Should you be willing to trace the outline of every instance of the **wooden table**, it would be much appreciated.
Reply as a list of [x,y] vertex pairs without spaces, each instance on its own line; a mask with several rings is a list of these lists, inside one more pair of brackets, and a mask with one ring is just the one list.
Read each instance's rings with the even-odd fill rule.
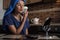
[[[1,36],[0,35],[0,40],[60,40],[60,38],[56,36],[48,36],[48,37],[40,35],[31,35],[31,34],[27,36],[25,35],[8,35],[2,34],[4,35],[0,34]],[[33,39],[33,37],[34,37],[34,38]]]
[[[30,26],[42,26],[44,25],[40,23],[38,24],[30,24]],[[55,24],[50,24],[50,26],[60,26],[60,23],[53,23]]]

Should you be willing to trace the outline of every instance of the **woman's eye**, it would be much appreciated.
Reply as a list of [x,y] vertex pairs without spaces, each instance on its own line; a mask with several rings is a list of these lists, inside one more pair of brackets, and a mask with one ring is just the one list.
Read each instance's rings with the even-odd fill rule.
[[20,6],[19,3],[18,6]]

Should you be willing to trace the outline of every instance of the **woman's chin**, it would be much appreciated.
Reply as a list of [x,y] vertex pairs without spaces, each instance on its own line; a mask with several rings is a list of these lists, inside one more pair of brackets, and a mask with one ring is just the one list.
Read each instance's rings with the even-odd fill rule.
[[22,15],[23,15],[23,11],[18,12]]
[[23,11],[20,11],[20,13],[23,13]]

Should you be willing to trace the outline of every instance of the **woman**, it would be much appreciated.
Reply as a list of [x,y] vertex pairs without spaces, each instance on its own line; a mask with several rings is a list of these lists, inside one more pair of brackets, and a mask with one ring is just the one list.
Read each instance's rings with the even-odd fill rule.
[[5,33],[10,34],[21,34],[28,35],[28,32],[29,24],[27,16],[28,16],[28,11],[24,12],[26,13],[21,13],[21,11],[22,11],[24,6],[24,2],[21,0],[11,0],[10,6],[9,7],[7,11],[5,12],[3,20],[3,29]]

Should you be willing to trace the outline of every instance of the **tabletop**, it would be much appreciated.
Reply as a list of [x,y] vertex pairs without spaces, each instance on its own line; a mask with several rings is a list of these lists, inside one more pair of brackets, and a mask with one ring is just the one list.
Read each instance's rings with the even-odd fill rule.
[[12,35],[0,34],[0,40],[60,40],[60,37],[54,35],[52,36],[48,36],[36,35],[30,35],[32,34],[28,35]]

